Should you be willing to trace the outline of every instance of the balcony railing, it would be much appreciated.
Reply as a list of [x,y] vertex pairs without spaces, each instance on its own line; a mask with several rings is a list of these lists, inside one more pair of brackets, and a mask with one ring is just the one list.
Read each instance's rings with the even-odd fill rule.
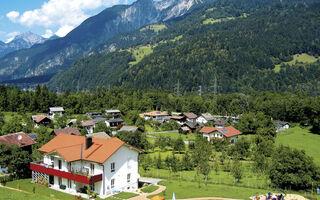
[[90,184],[101,181],[102,179],[102,174],[95,175],[91,176],[87,176],[81,173],[76,173],[68,172],[57,169],[55,169],[50,166],[45,164],[41,161],[37,161],[39,162],[31,162],[30,164],[30,168],[32,171],[36,171],[50,175],[68,179],[70,180],[74,180],[74,181],[86,184]]

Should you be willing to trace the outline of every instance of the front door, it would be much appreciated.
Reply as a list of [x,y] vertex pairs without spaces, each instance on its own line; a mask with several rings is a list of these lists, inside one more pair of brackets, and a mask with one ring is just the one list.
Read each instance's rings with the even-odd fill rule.
[[54,185],[54,176],[51,176],[50,174],[49,179],[49,184]]

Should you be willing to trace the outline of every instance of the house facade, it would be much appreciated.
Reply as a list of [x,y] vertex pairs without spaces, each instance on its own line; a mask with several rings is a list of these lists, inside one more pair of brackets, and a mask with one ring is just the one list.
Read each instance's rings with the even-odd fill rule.
[[84,127],[88,134],[93,133],[95,127],[95,123],[94,120],[84,120],[86,121],[82,121],[82,123],[81,123],[83,127]]
[[121,113],[120,110],[106,110],[106,114],[107,116],[111,116],[113,118],[119,118]]
[[232,126],[219,128],[220,127],[211,127],[205,126],[207,127],[203,127],[200,131],[203,135],[208,141],[211,141],[217,139],[225,139],[229,141],[232,144],[236,143],[238,139],[238,135],[240,135],[243,133],[233,127]]
[[162,121],[169,116],[167,112],[155,111],[151,111],[153,112],[144,113],[139,116],[143,117],[146,120],[153,119],[151,120],[158,121]]
[[115,119],[110,119],[105,121],[107,127],[116,128],[121,128],[123,126],[124,122],[122,119],[117,118]]
[[184,113],[184,115],[186,119],[186,121],[193,123],[195,123],[197,118],[197,115],[191,112],[189,113]]
[[62,107],[50,107],[49,110],[49,115],[52,119],[53,118],[56,116],[62,116],[63,112],[64,112],[64,108]]
[[32,171],[32,182],[48,182],[51,188],[56,189],[64,189],[72,194],[79,192],[86,193],[87,189],[100,195],[100,197],[105,197],[123,191],[134,191],[138,189],[138,181],[140,177],[138,170],[138,155],[140,150],[116,138],[106,139],[60,134],[38,150],[44,154],[43,160],[29,164]]
[[196,119],[196,122],[203,124],[205,124],[209,122],[210,121],[214,121],[214,117],[209,113],[205,113],[203,114]]

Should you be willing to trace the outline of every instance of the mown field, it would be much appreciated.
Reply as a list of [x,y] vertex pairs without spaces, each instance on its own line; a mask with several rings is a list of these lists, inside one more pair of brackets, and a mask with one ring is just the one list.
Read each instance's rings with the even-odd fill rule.
[[315,162],[319,167],[320,165],[320,154],[319,156],[320,148],[320,134],[315,134],[310,132],[309,128],[302,128],[298,126],[292,128],[290,128],[284,131],[279,132],[277,137],[276,140],[276,144],[279,145],[283,145],[292,147],[303,150],[307,153],[306,154],[313,157]]
[[301,54],[297,54],[293,55],[293,59],[291,61],[280,63],[282,64],[275,65],[274,71],[278,73],[279,71],[280,73],[281,65],[283,64],[292,66],[293,65],[297,63],[297,62],[302,63],[308,64],[313,63],[320,59],[320,58],[317,58],[313,56],[311,56],[305,53]]

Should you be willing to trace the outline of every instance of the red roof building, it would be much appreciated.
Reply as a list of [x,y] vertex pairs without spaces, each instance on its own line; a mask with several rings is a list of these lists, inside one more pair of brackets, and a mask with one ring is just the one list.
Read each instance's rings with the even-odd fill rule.
[[225,127],[211,127],[205,126],[207,127],[203,127],[200,131],[206,139],[207,137],[208,141],[210,141],[216,139],[226,139],[232,143],[234,143],[237,141],[238,137],[238,135],[240,135],[243,133],[231,126]]

